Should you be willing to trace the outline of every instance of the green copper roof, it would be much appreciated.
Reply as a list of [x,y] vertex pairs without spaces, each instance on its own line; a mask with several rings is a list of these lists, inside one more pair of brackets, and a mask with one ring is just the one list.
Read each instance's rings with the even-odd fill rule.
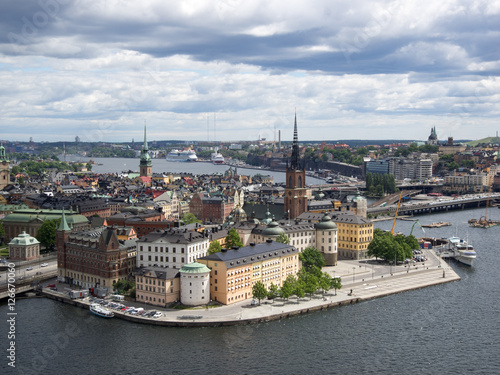
[[206,265],[196,262],[188,264],[187,264],[183,266],[180,270],[181,273],[200,273],[211,272],[211,271]]
[[71,230],[67,223],[65,216],[64,209],[63,207],[62,211],[62,215],[60,224],[58,230],[63,231],[69,231]]
[[316,229],[321,230],[325,230],[329,231],[333,230],[337,230],[337,225],[332,221],[331,217],[326,214],[322,217],[322,218],[320,222],[315,225]]
[[9,242],[9,245],[26,245],[24,246],[39,244],[39,242],[36,238],[31,236],[24,231],[21,234],[14,238]]
[[272,221],[272,222],[268,224],[266,228],[262,231],[262,235],[268,237],[278,237],[281,233],[285,233],[285,230],[279,226],[279,225],[276,221]]

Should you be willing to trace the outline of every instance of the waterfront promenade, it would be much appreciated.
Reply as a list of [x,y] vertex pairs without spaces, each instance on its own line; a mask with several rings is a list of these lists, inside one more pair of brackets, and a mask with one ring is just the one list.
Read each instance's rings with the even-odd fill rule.
[[[352,260],[342,261],[335,267],[326,267],[325,271],[336,277],[341,277],[343,288],[335,293],[334,289],[324,295],[320,294],[314,295],[311,299],[307,296],[298,300],[293,296],[287,301],[277,299],[273,302],[263,300],[260,306],[251,304],[251,299],[227,306],[206,307],[183,309],[163,309],[147,305],[146,309],[162,311],[163,316],[157,319],[141,317],[115,311],[115,317],[138,323],[142,323],[166,326],[186,327],[191,326],[217,326],[251,324],[280,319],[359,302],[407,291],[459,280],[460,278],[447,263],[431,251],[425,251],[428,260],[425,264],[419,263],[409,266],[400,265],[396,267],[379,263],[374,260],[367,261],[363,260],[359,261]],[[53,291],[44,289],[43,294],[47,297],[87,309],[90,303],[88,298],[81,300],[70,300],[66,293]],[[142,304],[130,302],[128,306],[146,307]]]

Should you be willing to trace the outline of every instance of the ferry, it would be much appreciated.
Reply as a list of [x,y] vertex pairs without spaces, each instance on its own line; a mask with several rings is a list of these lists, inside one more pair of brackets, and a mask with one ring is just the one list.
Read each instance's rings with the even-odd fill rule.
[[453,258],[459,262],[465,265],[469,266],[473,266],[474,259],[476,259],[476,253],[472,245],[468,244],[468,242],[457,237],[451,237],[447,239],[430,239],[434,246],[435,244],[434,249],[437,255],[443,258]]
[[224,164],[225,162],[223,155],[216,151],[216,152],[211,154],[211,160],[213,164]]
[[104,318],[112,318],[114,317],[114,313],[110,310],[107,309],[96,303],[94,303],[90,305],[90,309],[91,313]]
[[167,161],[184,162],[188,162],[197,161],[197,156],[194,150],[190,149],[186,150],[180,150],[174,149],[167,154],[166,159]]

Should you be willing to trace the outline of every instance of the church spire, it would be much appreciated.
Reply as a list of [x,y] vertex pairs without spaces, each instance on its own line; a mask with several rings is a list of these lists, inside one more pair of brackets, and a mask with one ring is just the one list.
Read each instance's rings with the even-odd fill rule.
[[61,231],[69,231],[71,230],[66,220],[64,210],[64,206],[62,209],[62,215],[60,224],[58,230]]
[[146,136],[146,122],[145,120],[144,129],[144,141],[143,150],[147,151],[148,150],[148,146]]
[[298,139],[297,122],[296,111],[295,113],[294,129],[293,142],[292,148],[291,163],[291,169],[298,169],[299,167],[299,150]]

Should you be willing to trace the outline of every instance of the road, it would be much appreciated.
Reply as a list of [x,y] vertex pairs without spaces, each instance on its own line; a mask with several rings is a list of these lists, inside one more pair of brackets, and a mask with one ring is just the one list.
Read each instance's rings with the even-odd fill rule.
[[[16,281],[27,280],[46,273],[57,271],[57,260],[54,256],[49,259],[41,259],[36,261],[24,262],[15,262],[16,266],[15,267],[16,273],[15,277]],[[8,268],[0,272],[0,287],[6,285],[8,277]],[[48,265],[44,267],[40,266],[44,263],[47,263]],[[2,265],[7,266],[9,262],[5,263],[2,263]],[[26,270],[31,266],[32,270]]]

